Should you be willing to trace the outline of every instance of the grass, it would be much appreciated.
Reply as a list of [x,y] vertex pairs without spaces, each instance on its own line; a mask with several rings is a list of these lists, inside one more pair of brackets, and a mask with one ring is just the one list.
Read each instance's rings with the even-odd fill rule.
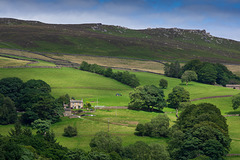
[[33,59],[49,60],[53,60],[52,59],[41,55],[25,51],[15,50],[10,49],[0,48],[0,53],[11,55],[20,56],[21,58],[26,57]]
[[32,63],[27,66],[57,66],[53,63],[52,63],[40,60],[37,60],[37,63]]
[[[71,119],[64,117],[63,117],[61,122],[52,125],[52,127],[51,127],[55,133],[58,141],[61,145],[66,146],[71,149],[76,148],[81,148],[87,151],[91,150],[90,149],[89,143],[95,134],[96,133],[100,131],[108,131],[108,123],[100,121],[97,121],[90,118],[85,119]],[[166,145],[166,140],[168,139],[162,138],[161,138],[139,137],[134,135],[135,127],[130,127],[121,125],[109,124],[109,130],[111,134],[121,137],[123,141],[123,145],[125,146],[134,143],[139,140],[143,141],[147,143],[156,142],[162,143]],[[75,137],[70,138],[62,136],[65,127],[69,125],[76,127],[77,127],[78,133],[79,134]],[[98,111],[96,112],[97,116],[101,117],[103,116],[98,115]],[[104,116],[109,116],[109,114],[105,113]]]
[[[0,71],[1,73],[0,78],[11,77],[18,77],[25,81],[32,79],[40,79],[46,81],[52,88],[52,94],[54,97],[58,97],[67,93],[77,99],[82,99],[82,98],[86,101],[99,101],[99,105],[112,106],[126,106],[129,101],[129,94],[133,89],[114,80],[95,74],[78,70],[71,68],[63,68],[59,69],[53,68],[22,68],[6,69],[2,68]],[[141,85],[154,85],[158,86],[160,78],[163,78],[167,80],[169,85],[168,89],[164,89],[165,97],[171,92],[172,88],[178,85],[183,87],[190,92],[190,98],[192,99],[211,96],[234,95],[238,93],[238,91],[233,89],[215,86],[192,82],[187,86],[181,83],[180,79],[176,79],[154,74],[149,73],[137,72],[132,72],[139,78]],[[120,93],[124,96],[116,96],[115,97],[116,93]]]
[[210,37],[214,39],[209,43],[204,40],[205,34],[198,31],[183,30],[174,31],[174,29],[167,29],[159,28],[155,29],[135,30],[127,29],[122,27],[105,25],[98,25],[97,29],[93,30],[92,28],[96,27],[97,24],[71,25],[50,25],[46,24],[36,25],[26,25],[12,24],[11,26],[1,23],[0,28],[5,31],[3,36],[1,37],[0,48],[15,48],[40,52],[59,53],[65,53],[95,55],[121,57],[127,57],[156,60],[175,60],[175,59],[187,61],[191,59],[199,58],[206,61],[232,63],[230,62],[239,63],[239,55],[240,51],[239,42],[226,40],[227,39],[221,39],[221,44],[219,44],[220,38]]
[[[127,105],[129,99],[128,94],[132,89],[128,86],[122,84],[112,79],[106,78],[102,76],[95,74],[78,70],[71,68],[64,68],[58,69],[54,68],[48,69],[50,68],[18,68],[8,69],[0,68],[0,78],[9,77],[18,77],[25,81],[32,79],[40,79],[46,81],[52,88],[52,94],[54,97],[58,97],[62,95],[68,94],[73,97],[77,99],[81,99],[83,98],[85,102],[88,101],[99,101],[99,105],[116,106],[122,106]],[[116,96],[115,97],[116,93],[120,93],[124,96]]]
[[236,117],[227,117],[227,122],[229,126],[229,133],[232,140],[231,145],[231,149],[230,153],[235,154],[240,154],[240,133],[239,135],[240,130],[239,126],[240,116]]
[[2,57],[0,55],[0,67],[11,66],[23,66],[30,62],[31,61],[23,60],[19,60],[10,58]]
[[[224,115],[229,114],[230,111],[233,111],[232,104],[232,97],[228,97],[224,98],[220,98],[206,99],[205,99],[192,102],[193,104],[204,103],[211,103],[215,105],[220,109],[222,114]],[[236,112],[240,111],[240,107],[239,109],[235,110]]]
[[48,56],[50,56],[54,58],[62,59],[70,61],[74,63],[76,63],[81,64],[83,60],[84,61],[88,62],[90,64],[95,64],[93,63],[103,66],[121,68],[126,68],[131,70],[133,69],[137,69],[145,71],[156,72],[154,73],[159,73],[163,74],[164,72],[164,65],[160,63],[152,61],[146,61],[129,59],[115,58],[100,57],[92,56],[73,55],[54,55],[48,54]]
[[[71,96],[73,96],[77,99],[84,99],[84,101],[94,101],[93,105],[96,104],[98,98],[99,104],[97,105],[116,106],[126,106],[129,101],[128,93],[133,90],[133,89],[116,81],[99,75],[70,68],[53,69],[39,68],[28,68],[22,69],[18,68],[10,69],[1,68],[0,71],[0,78],[9,77],[19,77],[25,81],[32,79],[41,79],[47,82],[52,88],[52,94],[56,97],[67,93]],[[70,148],[74,148],[79,147],[89,151],[90,148],[88,144],[95,133],[99,131],[108,131],[108,119],[110,122],[109,127],[112,134],[119,136],[123,139],[123,145],[131,144],[139,140],[145,141],[147,143],[158,142],[166,145],[168,139],[164,138],[159,138],[139,137],[134,135],[134,130],[138,122],[139,123],[145,123],[149,121],[159,113],[146,112],[142,111],[122,110],[98,110],[93,117],[84,117],[84,119],[70,119],[63,117],[61,122],[52,125],[52,128],[56,134],[59,143]],[[166,97],[176,85],[180,85],[190,92],[191,99],[219,95],[233,95],[238,93],[240,91],[227,88],[191,82],[188,86],[181,84],[180,79],[176,79],[154,74],[138,72],[132,72],[139,78],[141,85],[152,85],[150,84],[158,85],[160,78],[168,79],[169,87],[164,90]],[[239,117],[228,117],[229,131],[230,135],[233,140],[231,145],[232,149],[229,153],[240,153],[239,145],[239,128],[238,130]],[[231,107],[231,97],[226,98],[208,99],[191,102],[194,103],[200,103],[205,102],[212,103],[221,109],[223,115],[233,110]],[[72,138],[67,138],[62,136],[63,130],[68,125],[72,125],[77,127],[79,132],[79,136]],[[172,125],[176,119],[174,109],[165,108],[164,110],[170,118],[171,120],[170,124]],[[6,126],[0,126],[0,134],[6,135],[8,130],[13,126],[11,124]],[[120,93],[124,96],[115,96],[116,93]]]

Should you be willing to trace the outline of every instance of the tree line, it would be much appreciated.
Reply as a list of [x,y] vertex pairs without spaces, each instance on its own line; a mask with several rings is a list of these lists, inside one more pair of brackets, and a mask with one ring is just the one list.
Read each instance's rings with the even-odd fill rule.
[[227,84],[235,84],[240,82],[240,77],[237,76],[227,69],[227,67],[219,63],[202,62],[199,60],[191,60],[183,66],[181,67],[179,62],[178,61],[171,63],[166,63],[164,69],[164,74],[169,77],[179,78],[186,79],[186,74],[185,77],[182,77],[185,71],[193,71],[195,72],[197,76],[194,75],[192,80],[195,80],[202,83],[209,84],[217,84],[225,86]]
[[133,88],[134,88],[140,85],[139,81],[136,76],[135,74],[131,74],[127,71],[122,72],[118,71],[117,72],[113,72],[111,68],[108,67],[108,68],[103,67],[96,64],[88,64],[87,62],[83,61],[80,66],[80,70],[86,71],[102,75],[106,77],[108,77],[116,80],[124,84],[128,85]]

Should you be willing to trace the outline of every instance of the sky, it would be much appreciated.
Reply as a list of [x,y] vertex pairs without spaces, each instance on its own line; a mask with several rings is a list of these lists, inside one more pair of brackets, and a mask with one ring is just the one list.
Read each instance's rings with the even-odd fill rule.
[[45,23],[66,24],[98,23],[110,25],[117,25],[134,29],[157,28],[169,28],[196,29],[205,30],[215,36],[240,41],[240,0],[0,0],[0,18],[14,18],[26,20],[37,20]]

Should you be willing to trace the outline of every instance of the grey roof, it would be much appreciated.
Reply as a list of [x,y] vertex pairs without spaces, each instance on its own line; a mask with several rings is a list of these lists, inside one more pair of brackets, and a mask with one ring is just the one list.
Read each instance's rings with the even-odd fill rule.
[[83,103],[83,100],[70,100],[70,103]]
[[240,86],[240,84],[227,84],[225,85],[230,87],[231,86]]
[[71,109],[70,108],[66,108],[63,110],[67,111],[71,111]]

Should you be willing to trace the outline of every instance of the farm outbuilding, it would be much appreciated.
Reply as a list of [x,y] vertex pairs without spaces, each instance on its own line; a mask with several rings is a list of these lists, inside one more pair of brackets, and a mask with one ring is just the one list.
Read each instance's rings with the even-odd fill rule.
[[240,85],[238,84],[227,84],[226,87],[229,88],[236,89],[240,90]]

